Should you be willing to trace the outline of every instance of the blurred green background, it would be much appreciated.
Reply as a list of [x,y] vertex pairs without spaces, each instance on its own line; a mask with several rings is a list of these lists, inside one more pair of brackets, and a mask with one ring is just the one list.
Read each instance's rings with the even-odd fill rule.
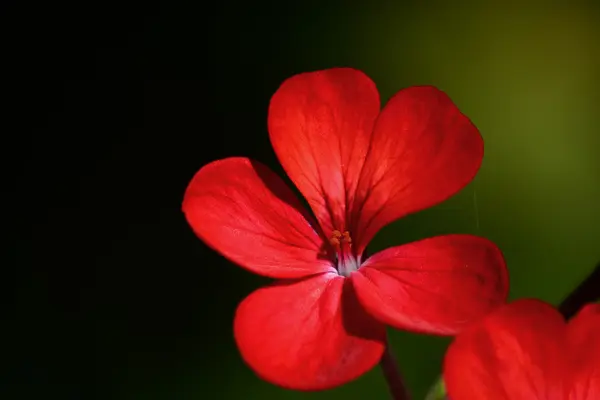
[[[596,8],[575,3],[545,2],[516,6],[490,2],[445,5],[442,1],[412,7],[396,2],[373,4],[326,9],[317,7],[293,25],[288,51],[295,54],[293,69],[298,72],[337,66],[351,66],[364,70],[376,82],[384,100],[403,87],[419,84],[433,84],[446,91],[483,134],[486,148],[483,166],[474,183],[445,203],[392,224],[378,235],[372,246],[374,250],[428,236],[456,232],[482,235],[496,242],[504,252],[511,274],[511,298],[536,297],[557,304],[591,271],[600,258],[600,48],[600,15]],[[258,380],[233,355],[220,383],[230,382],[225,398],[306,399],[346,399],[386,398],[386,387],[378,369],[342,388],[324,393],[307,394],[285,391]],[[415,399],[422,398],[439,373],[446,340],[391,331],[392,343]]]
[[[57,64],[56,70],[43,76],[54,90],[39,102],[52,112],[34,147],[36,196],[51,196],[40,203],[34,234],[36,272],[25,277],[17,295],[25,328],[23,347],[15,346],[15,360],[27,355],[31,361],[12,364],[29,378],[23,384],[20,399],[35,380],[64,399],[190,400],[195,399],[343,399],[388,398],[386,386],[378,368],[342,388],[320,393],[300,393],[282,389],[259,380],[241,360],[231,335],[234,309],[247,294],[268,282],[223,260],[193,236],[179,209],[186,183],[203,164],[219,158],[244,155],[261,160],[283,175],[268,141],[266,123],[268,100],[282,81],[296,73],[339,66],[362,68],[377,84],[384,100],[403,87],[428,83],[443,89],[479,128],[485,140],[484,163],[475,181],[448,202],[393,223],[378,235],[370,247],[372,251],[429,236],[450,233],[471,233],[487,237],[502,247],[511,274],[511,298],[536,297],[557,304],[600,262],[600,9],[591,2],[452,2],[362,2],[248,3],[228,1],[203,4],[165,1],[155,8],[110,9],[99,23],[55,17],[51,27],[34,38],[39,47],[22,47],[32,54],[47,45],[46,59]],[[392,332],[392,345],[415,399],[422,398],[439,374],[447,339]]]
[[[466,4],[436,2],[420,5],[407,5],[401,2],[372,2],[358,6],[348,4],[343,6],[309,5],[285,16],[268,16],[269,9],[231,11],[222,29],[239,30],[237,23],[247,26],[242,36],[220,45],[233,51],[246,42],[249,59],[269,35],[279,36],[277,53],[267,58],[286,65],[278,70],[280,81],[295,73],[338,66],[350,66],[364,70],[376,82],[384,100],[403,87],[420,84],[434,84],[446,92],[483,132],[486,148],[483,166],[474,183],[446,203],[396,222],[380,233],[371,246],[373,250],[433,235],[456,232],[483,235],[496,242],[504,252],[511,273],[511,297],[537,297],[556,304],[600,261],[600,156],[600,12],[590,5],[561,2],[524,3],[520,6],[489,2]],[[138,399],[194,399],[212,392],[212,398],[293,399],[342,399],[387,398],[387,390],[379,369],[337,390],[308,394],[284,390],[259,380],[240,360],[230,336],[221,337],[214,368],[206,370],[203,363],[173,372],[174,378],[165,381],[164,395],[157,395],[157,387],[149,383],[147,392],[137,395]],[[439,373],[447,339],[391,332],[392,344],[415,399],[422,398]],[[238,299],[265,282],[244,272],[230,272],[239,282]],[[264,127],[266,102],[258,109],[254,127]],[[237,90],[234,83],[224,89],[226,98]],[[231,326],[231,320],[223,319],[219,327]],[[168,393],[177,381],[178,395]],[[263,94],[265,100],[277,87]],[[272,25],[285,25],[285,31]]]

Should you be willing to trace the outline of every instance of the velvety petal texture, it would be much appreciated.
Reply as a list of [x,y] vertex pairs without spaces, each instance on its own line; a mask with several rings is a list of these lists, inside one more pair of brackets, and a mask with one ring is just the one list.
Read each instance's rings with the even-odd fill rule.
[[292,389],[309,391],[327,389],[344,384],[360,376],[377,364],[383,352],[385,337],[385,327],[370,317],[361,307],[348,280],[332,273],[327,273],[292,282],[281,282],[275,285],[257,290],[246,298],[239,306],[235,315],[234,330],[235,338],[243,358],[247,363],[261,378],[278,385]]
[[476,127],[463,115],[446,94],[431,86],[413,87],[402,90],[392,97],[381,112],[378,92],[373,82],[362,72],[348,68],[337,68],[296,75],[285,81],[271,99],[268,121],[271,142],[285,170],[306,198],[327,235],[334,230],[350,230],[358,255],[362,252],[370,240],[381,227],[409,213],[424,209],[445,200],[456,193],[473,179],[481,163],[483,155],[483,141]]
[[193,178],[184,194],[183,209],[188,222],[198,236],[210,246],[232,261],[258,274],[278,278],[295,278],[328,271],[336,271],[330,262],[322,256],[322,240],[307,220],[308,216],[302,210],[302,206],[292,192],[276,174],[260,163],[244,158],[229,158],[210,163],[202,168]]
[[596,303],[585,306],[568,324],[568,339],[566,355],[570,357],[570,363],[572,376],[569,396],[568,400],[589,400],[600,399],[600,304]]
[[468,324],[484,315],[505,302],[509,286],[508,275],[504,259],[496,245],[484,238],[468,235],[448,235],[430,238],[404,245],[387,249],[375,254],[364,262],[360,269],[352,274],[351,278],[361,302],[369,312],[381,321],[396,328],[415,332],[446,335],[456,334]]
[[371,142],[374,124],[380,110],[379,94],[374,83],[363,72],[349,68],[335,68],[320,71],[298,74],[286,80],[271,98],[268,117],[268,129],[273,147],[284,169],[305,197],[327,235],[336,229],[340,231],[349,230],[346,220],[351,207],[362,166]]
[[361,246],[356,250],[360,253],[377,232],[385,225],[408,214],[436,205],[454,195],[474,178],[481,164],[483,156],[483,140],[474,124],[463,114],[445,93],[431,86],[417,86],[401,90],[390,99],[377,119],[367,156],[361,172],[355,196],[352,223],[354,229],[355,241]]
[[552,306],[538,300],[523,299],[504,306],[468,328],[456,337],[446,353],[444,364],[444,378],[449,397],[454,400],[488,399],[493,400],[591,400],[598,399],[598,379],[593,377],[600,359],[597,355],[598,309],[586,309],[567,326],[561,314]]

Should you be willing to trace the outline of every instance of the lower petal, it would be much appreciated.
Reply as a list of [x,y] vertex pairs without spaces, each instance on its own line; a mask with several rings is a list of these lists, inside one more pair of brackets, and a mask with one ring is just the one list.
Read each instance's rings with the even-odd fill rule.
[[589,400],[600,399],[600,341],[599,337],[600,327],[600,304],[596,303],[585,306],[568,324],[568,345],[567,350],[572,359],[571,366],[571,371],[573,376],[572,387],[569,400]]
[[564,344],[565,324],[563,318],[552,306],[537,300],[525,299],[503,306],[482,320],[469,327],[459,335],[450,346],[445,356],[443,373],[448,395],[452,400],[470,400],[475,399],[498,400],[530,400],[534,399],[555,400],[565,400],[562,380],[568,369],[562,344]]
[[351,276],[360,301],[370,313],[383,322],[397,328],[417,332],[446,335],[458,333],[464,326],[488,313],[492,309],[505,302],[508,290],[508,276],[504,259],[499,249],[487,239],[469,235],[447,235],[427,239],[404,245],[387,249],[366,260],[362,267]]
[[355,296],[353,288],[348,280],[333,273],[327,273],[291,282],[282,282],[258,290],[248,296],[239,306],[236,313],[234,325],[235,338],[243,359],[261,378],[274,384],[291,389],[308,391],[328,389],[347,383],[368,371],[378,363],[384,349],[385,327],[373,319],[363,310]]

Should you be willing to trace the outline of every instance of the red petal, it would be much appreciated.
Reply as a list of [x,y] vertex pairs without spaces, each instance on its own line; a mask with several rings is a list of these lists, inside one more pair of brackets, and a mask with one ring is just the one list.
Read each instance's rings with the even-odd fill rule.
[[503,306],[485,318],[470,326],[457,337],[447,351],[444,362],[444,378],[448,395],[453,400],[471,400],[475,399],[498,400],[530,400],[534,399],[555,400],[565,400],[561,381],[568,370],[562,346],[564,342],[566,326],[562,317],[552,306],[537,300],[525,299]]
[[567,351],[572,360],[571,369],[573,376],[573,385],[569,400],[595,400],[600,399],[600,304],[589,304],[582,309],[568,324],[568,344]]
[[346,220],[358,181],[358,177],[369,145],[375,120],[380,110],[379,95],[374,83],[362,72],[348,68],[337,68],[296,75],[286,80],[272,97],[269,110],[268,127],[272,144],[281,163],[289,176],[308,201],[327,236],[333,230],[350,230]]
[[407,214],[427,208],[448,199],[471,181],[478,171],[483,155],[483,141],[476,127],[463,115],[446,94],[432,86],[404,88],[389,100],[377,120],[371,146],[360,177],[353,213],[353,226],[357,227],[356,239],[360,244],[362,250],[381,227]]
[[381,321],[397,328],[418,332],[438,334],[454,334],[461,330],[465,325],[482,316],[505,301],[508,290],[508,275],[503,257],[499,249],[491,242],[483,238],[467,235],[446,235],[427,239],[405,245],[387,249],[371,257],[351,276],[361,302],[369,312]]
[[185,193],[183,207],[187,220],[197,235],[210,246],[234,262],[258,274],[279,278],[301,277],[316,273],[335,270],[331,263],[319,255],[322,241],[303,215],[302,207],[298,200],[280,178],[264,165],[244,158],[229,158],[213,162],[201,168],[193,178]]
[[298,390],[320,390],[336,387],[357,378],[378,363],[384,349],[385,327],[374,320],[362,309],[356,298],[349,281],[331,272],[291,283],[281,283],[255,291],[241,303],[236,313],[234,327],[235,337],[243,358],[260,377],[277,385]]

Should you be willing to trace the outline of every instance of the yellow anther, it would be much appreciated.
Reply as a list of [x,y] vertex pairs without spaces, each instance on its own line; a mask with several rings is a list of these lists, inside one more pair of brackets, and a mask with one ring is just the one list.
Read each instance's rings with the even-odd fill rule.
[[343,233],[338,230],[332,230],[332,235],[329,241],[331,245],[335,247],[340,246],[341,242],[345,243],[350,246],[352,242],[352,240],[349,232],[348,231],[344,231]]
[[351,236],[350,238],[350,233],[347,231],[346,230],[343,234],[343,240],[349,243],[353,242],[352,241]]

